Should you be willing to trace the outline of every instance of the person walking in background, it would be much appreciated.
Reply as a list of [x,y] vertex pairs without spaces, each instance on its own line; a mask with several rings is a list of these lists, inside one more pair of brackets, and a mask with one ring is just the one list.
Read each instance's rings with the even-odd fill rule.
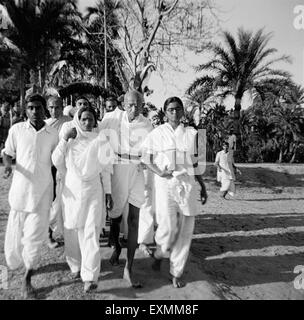
[[9,130],[12,124],[11,113],[10,114],[11,110],[10,105],[8,102],[4,102],[1,106],[0,111],[0,152],[4,147],[4,145],[8,135]]
[[[49,240],[48,245],[50,249],[56,248],[60,245],[53,237],[53,233],[56,229],[62,232],[61,211],[61,204],[60,206],[61,199],[60,195],[61,195],[60,189],[61,189],[60,179],[61,179],[60,175],[57,176],[57,171],[55,166],[52,166],[52,173],[54,184],[54,197],[53,202],[50,213],[50,217]],[[62,125],[66,122],[71,121],[71,117],[63,115],[63,102],[62,98],[56,96],[52,96],[47,99],[47,108],[49,112],[51,117],[45,121],[46,124],[56,129],[59,135]]]
[[84,96],[78,96],[76,99],[75,103],[75,107],[74,107],[71,105],[66,106],[63,111],[63,113],[65,116],[69,116],[71,121],[73,119],[74,115],[78,109],[79,110],[82,107],[91,105],[91,104],[88,98]]
[[26,298],[34,296],[35,292],[31,283],[31,279],[38,264],[42,245],[47,238],[47,232],[49,225],[49,212],[53,198],[53,194],[51,168],[51,155],[58,142],[58,134],[55,129],[45,124],[44,119],[45,115],[44,110],[46,103],[45,99],[37,93],[26,97],[26,110],[28,121],[15,124],[10,130],[5,144],[4,157],[4,178],[8,178],[12,172],[12,159],[16,157],[16,166],[9,194],[9,202],[11,209],[9,215],[5,237],[5,255],[8,267],[14,270],[24,264],[26,270],[23,278],[22,287],[22,296]]
[[12,110],[12,125],[16,123],[24,121],[23,117],[20,110],[20,107],[17,102],[15,102]]
[[108,114],[108,112],[112,112],[116,109],[118,104],[117,100],[114,96],[110,96],[106,99],[105,106],[105,110]]
[[[64,184],[62,190],[62,207],[64,226],[64,235],[66,259],[72,273],[74,279],[81,277],[84,283],[84,292],[88,292],[96,288],[100,269],[100,262],[101,258],[99,244],[99,238],[103,216],[105,216],[105,205],[108,210],[112,209],[113,203],[111,195],[111,179],[113,156],[113,151],[110,156],[108,152],[112,150],[106,137],[102,133],[98,134],[92,130],[97,126],[97,116],[95,110],[89,106],[84,106],[77,111],[72,122],[73,126],[66,132],[53,153],[52,157],[53,161],[59,172],[66,171],[65,175]],[[100,178],[101,173],[102,182]]]
[[227,141],[229,146],[229,150],[231,151],[232,155],[233,155],[236,150],[236,135],[234,134],[234,130],[232,129],[230,129],[228,139]]
[[142,146],[143,155],[142,160],[151,171],[155,173],[155,206],[158,225],[155,236],[155,241],[157,245],[156,251],[153,253],[154,261],[152,266],[154,270],[159,271],[162,259],[169,256],[170,262],[170,273],[172,277],[173,286],[177,288],[184,286],[181,277],[184,271],[190,248],[194,227],[195,217],[198,213],[197,202],[197,192],[195,179],[201,186],[200,196],[202,204],[205,204],[207,200],[207,192],[202,177],[198,172],[197,145],[197,131],[191,127],[185,127],[181,121],[184,115],[184,110],[182,101],[177,97],[172,97],[165,101],[163,110],[167,119],[167,123],[159,126],[152,131],[147,137]]
[[47,107],[51,117],[49,119],[45,120],[46,124],[56,129],[59,134],[63,124],[64,123],[72,120],[70,117],[63,114],[63,101],[61,97],[52,96],[47,99]]
[[241,173],[239,169],[237,169],[234,163],[233,151],[229,149],[229,143],[225,141],[223,143],[223,150],[217,153],[214,165],[217,167],[217,181],[221,183],[221,187],[220,191],[221,193],[221,197],[225,199],[226,195],[228,194],[233,197],[235,194],[235,172]]

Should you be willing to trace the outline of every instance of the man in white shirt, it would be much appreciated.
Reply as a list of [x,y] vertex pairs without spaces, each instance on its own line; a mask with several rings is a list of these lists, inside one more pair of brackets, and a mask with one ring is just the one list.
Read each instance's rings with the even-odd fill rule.
[[49,112],[51,116],[49,119],[45,120],[46,124],[54,128],[59,132],[61,129],[62,125],[66,122],[71,121],[70,117],[63,114],[63,101],[61,97],[53,96],[48,98],[47,103],[47,107]]
[[223,144],[223,150],[216,154],[215,164],[214,164],[217,168],[217,179],[221,184],[221,197],[225,199],[227,192],[230,196],[234,196],[235,192],[235,183],[234,185],[235,177],[235,171],[240,173],[239,169],[237,169],[234,163],[233,154],[229,147],[229,143],[225,141]]
[[[63,114],[63,101],[61,97],[55,96],[50,96],[47,101],[47,107],[51,117],[45,121],[46,124],[56,129],[59,135],[62,125],[66,122],[71,121],[70,117]],[[49,237],[49,241],[48,246],[52,249],[58,247],[59,243],[53,238],[53,230],[55,227],[59,209],[60,209],[59,200],[53,203],[51,211],[50,220]],[[56,196],[56,189],[57,185],[56,180],[56,175],[57,171],[55,166],[52,166],[52,173],[54,184],[54,201]]]
[[49,224],[49,212],[53,198],[53,183],[51,171],[51,155],[58,142],[58,133],[55,129],[45,124],[44,119],[44,109],[46,105],[45,99],[36,93],[27,97],[26,102],[26,110],[28,121],[15,124],[10,130],[5,144],[4,157],[4,178],[8,178],[12,172],[12,159],[16,157],[16,168],[13,177],[8,199],[11,209],[9,216],[5,238],[5,255],[8,267],[13,270],[24,264],[26,269],[22,285],[22,295],[25,299],[36,294],[31,284],[31,279],[33,272],[39,261],[41,248],[43,243],[47,238],[47,232]]

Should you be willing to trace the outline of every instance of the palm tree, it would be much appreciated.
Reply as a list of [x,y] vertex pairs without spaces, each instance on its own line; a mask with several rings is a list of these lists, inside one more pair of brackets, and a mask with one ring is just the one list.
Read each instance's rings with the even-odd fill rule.
[[0,4],[4,5],[7,10],[10,19],[12,23],[7,32],[7,37],[19,50],[19,58],[21,74],[21,95],[23,98],[23,89],[24,83],[27,79],[29,70],[33,70],[34,73],[39,74],[39,86],[42,88],[46,73],[49,71],[50,66],[54,61],[54,50],[67,39],[72,39],[74,32],[75,24],[79,15],[77,11],[77,0],[36,0],[38,1],[30,0],[17,1],[5,0],[0,0]]
[[207,136],[207,161],[214,161],[216,152],[220,151],[222,142],[225,137],[227,131],[227,127],[228,113],[225,109],[225,106],[217,104],[214,108],[208,110],[203,120],[203,125],[206,130]]
[[115,46],[113,42],[119,38],[118,32],[120,25],[116,12],[120,7],[119,1],[109,0],[105,1],[99,0],[95,6],[86,8],[87,12],[86,16],[84,18],[85,24],[84,28],[88,46],[88,54],[92,60],[91,67],[92,72],[98,84],[101,85],[105,84],[105,75],[107,72],[107,88],[118,95],[121,95],[122,91],[122,80],[119,67],[121,63],[122,56]]
[[278,161],[280,164],[283,160],[284,155],[287,156],[289,151],[292,151],[291,161],[293,162],[294,160],[297,147],[301,139],[303,142],[303,137],[301,133],[301,125],[303,125],[304,118],[304,114],[302,108],[295,106],[290,106],[285,104],[279,107],[274,108],[271,116],[269,120],[269,124],[273,126],[272,134],[275,141],[280,151]]
[[224,99],[228,96],[232,96],[235,98],[234,109],[234,129],[239,139],[240,128],[239,123],[242,99],[246,91],[253,94],[265,92],[264,86],[271,79],[277,83],[290,77],[289,73],[278,69],[274,69],[273,66],[276,62],[284,61],[286,62],[290,61],[289,57],[284,55],[273,59],[273,55],[278,51],[274,48],[267,48],[271,38],[271,34],[264,34],[262,29],[258,30],[255,34],[249,31],[245,31],[241,28],[239,28],[237,40],[228,32],[223,32],[223,44],[210,43],[207,48],[214,56],[211,60],[197,67],[197,72],[205,72],[205,74],[194,81],[187,90],[187,94],[192,94],[197,90],[201,90],[205,88],[209,92],[211,87],[214,95]]

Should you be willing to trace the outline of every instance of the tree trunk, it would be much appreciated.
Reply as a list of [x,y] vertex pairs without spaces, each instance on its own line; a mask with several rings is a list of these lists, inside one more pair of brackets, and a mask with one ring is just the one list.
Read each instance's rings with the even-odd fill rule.
[[235,99],[234,112],[234,133],[237,135],[235,136],[240,136],[240,120],[241,102],[241,98],[236,97]]
[[[237,98],[236,96],[235,100],[234,111],[233,125],[234,129],[234,133],[236,136],[236,152],[240,151],[241,149],[241,139],[240,120],[241,102],[241,98]],[[238,154],[239,153],[236,153],[235,156],[235,161],[238,162],[240,161]]]
[[283,157],[283,149],[280,149],[279,160],[278,158],[278,163],[282,163]]
[[290,163],[294,163],[295,162],[296,154],[298,147],[296,144],[293,149],[293,152],[292,157],[290,161]]
[[25,82],[24,79],[24,70],[22,66],[20,68],[20,107],[21,113],[22,115],[25,109],[24,110],[24,105],[25,90],[24,86],[25,84],[23,83]]

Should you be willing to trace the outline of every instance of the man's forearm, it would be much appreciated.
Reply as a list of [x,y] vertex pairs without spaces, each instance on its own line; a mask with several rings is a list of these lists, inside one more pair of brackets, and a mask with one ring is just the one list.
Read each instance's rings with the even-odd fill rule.
[[12,157],[8,155],[4,152],[3,155],[3,162],[5,167],[11,167],[12,165],[12,159],[13,159]]
[[217,169],[221,170],[222,169],[218,162],[215,162],[214,164],[217,168]]

